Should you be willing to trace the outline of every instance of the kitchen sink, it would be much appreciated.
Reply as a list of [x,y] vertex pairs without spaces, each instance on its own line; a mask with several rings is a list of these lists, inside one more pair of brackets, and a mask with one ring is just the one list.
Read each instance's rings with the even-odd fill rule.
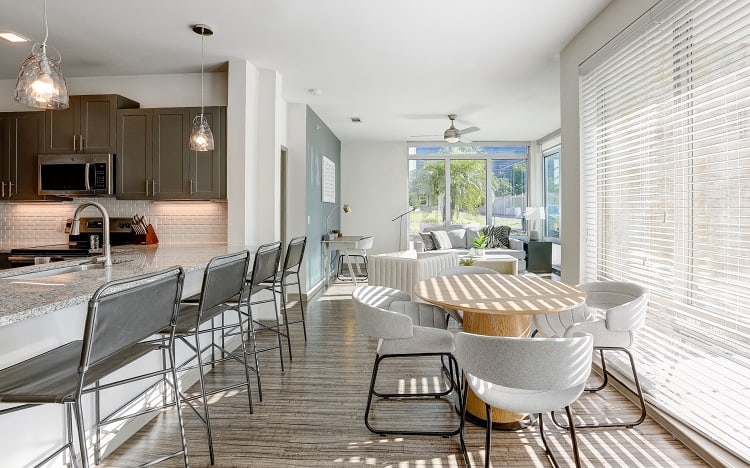
[[91,270],[98,270],[106,268],[103,263],[84,263],[84,264],[64,266],[62,267],[52,268],[26,273],[4,277],[7,279],[22,279],[37,278],[63,274]]

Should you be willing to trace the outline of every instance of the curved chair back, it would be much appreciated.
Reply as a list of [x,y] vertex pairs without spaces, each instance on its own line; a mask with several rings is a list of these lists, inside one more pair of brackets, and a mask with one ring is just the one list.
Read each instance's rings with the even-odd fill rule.
[[[580,388],[581,393],[591,370],[593,339],[589,334],[568,338],[520,338],[478,335],[460,332],[456,336],[456,350],[455,355],[461,368],[468,374],[487,382],[511,389],[535,391],[546,391]],[[537,397],[532,394],[530,398]]]
[[466,266],[459,265],[459,266],[452,267],[441,271],[438,274],[439,277],[450,276],[466,275],[471,274],[498,274],[498,272],[494,270],[487,268],[479,266],[470,265]]
[[579,288],[587,292],[586,306],[589,310],[593,309],[603,311],[607,329],[615,331],[628,331],[640,328],[644,324],[648,303],[648,289],[635,283],[620,281],[598,281],[581,284]]
[[397,301],[409,301],[410,297],[408,293],[391,288],[379,286],[363,286],[357,288],[352,294],[354,309],[358,327],[364,334],[371,337],[388,339],[407,338],[413,336],[413,322],[409,316],[399,312],[387,310],[391,303]]
[[368,237],[363,237],[358,240],[355,244],[355,248],[357,249],[364,250],[371,249],[374,243],[374,237],[372,236],[366,236]]
[[274,282],[277,274],[280,258],[281,246],[281,242],[278,241],[261,245],[257,250],[254,258],[252,271],[250,275],[251,291],[252,295],[260,289],[266,289],[260,284],[266,282]]
[[546,337],[563,336],[567,328],[576,323],[584,322],[590,320],[592,316],[585,303],[575,308],[554,313],[538,314],[533,316],[534,325],[541,335]]
[[303,258],[306,245],[306,236],[299,236],[301,237],[296,237],[291,240],[288,245],[282,269],[283,273],[293,269],[298,270]]
[[79,368],[81,389],[84,383],[83,378],[86,370],[149,337],[158,334],[161,330],[174,328],[176,321],[185,274],[181,266],[153,273],[111,282],[100,287],[94,294],[89,302],[84,335],[84,343]]
[[204,273],[202,292],[199,304],[199,311],[205,311],[226,303],[235,298],[241,298],[245,287],[250,255],[248,249],[241,252],[214,257],[208,264]]

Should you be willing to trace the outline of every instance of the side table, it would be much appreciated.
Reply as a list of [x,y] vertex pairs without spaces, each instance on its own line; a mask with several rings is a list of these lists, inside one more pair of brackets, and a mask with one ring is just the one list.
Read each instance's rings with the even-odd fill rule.
[[546,241],[523,241],[523,247],[526,254],[526,270],[533,273],[552,273],[552,242]]

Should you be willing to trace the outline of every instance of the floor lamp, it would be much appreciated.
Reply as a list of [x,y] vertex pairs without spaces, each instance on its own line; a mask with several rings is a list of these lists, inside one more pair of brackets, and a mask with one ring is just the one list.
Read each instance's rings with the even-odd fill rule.
[[401,250],[402,232],[402,224],[403,226],[402,218],[406,215],[416,210],[416,206],[415,206],[413,207],[412,207],[407,211],[403,213],[392,219],[392,222],[397,220],[401,220],[399,222],[399,239],[398,237],[399,245],[399,251]]

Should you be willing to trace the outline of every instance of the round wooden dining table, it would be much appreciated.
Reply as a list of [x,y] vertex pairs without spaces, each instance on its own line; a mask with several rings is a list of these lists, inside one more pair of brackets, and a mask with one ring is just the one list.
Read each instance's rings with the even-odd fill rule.
[[[465,332],[477,334],[496,336],[529,337],[530,333],[530,315],[552,313],[570,309],[583,304],[586,298],[586,293],[575,287],[564,283],[530,275],[480,274],[471,274],[428,278],[418,283],[414,291],[415,295],[426,302],[445,308],[463,311],[463,328]],[[527,426],[532,419],[527,415],[506,411],[493,407],[492,412],[493,428],[513,430]],[[467,405],[467,419],[481,425],[486,424],[484,403],[469,390]]]

